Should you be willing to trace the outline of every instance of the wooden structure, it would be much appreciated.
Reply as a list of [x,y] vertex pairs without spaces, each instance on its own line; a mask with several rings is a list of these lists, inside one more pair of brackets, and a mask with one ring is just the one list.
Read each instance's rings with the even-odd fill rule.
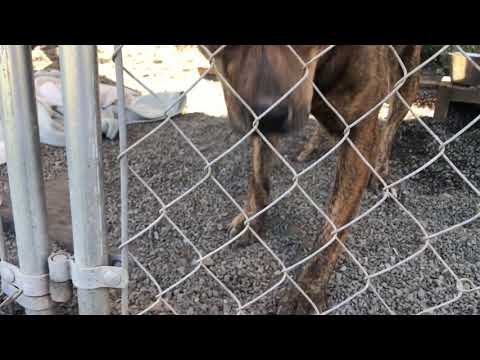
[[421,87],[430,87],[437,88],[438,92],[436,101],[434,118],[438,120],[443,120],[447,118],[449,107],[451,102],[459,102],[463,103],[476,104],[480,105],[480,86],[463,86],[452,83],[451,78],[447,76],[442,77],[440,76],[423,76],[421,80]]

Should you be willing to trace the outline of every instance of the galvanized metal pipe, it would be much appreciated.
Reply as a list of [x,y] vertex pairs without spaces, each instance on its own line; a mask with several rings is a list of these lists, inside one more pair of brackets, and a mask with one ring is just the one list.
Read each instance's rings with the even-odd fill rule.
[[3,227],[3,222],[1,218],[0,219],[0,261],[7,261],[6,243],[4,230]]
[[[1,115],[5,136],[8,172],[13,215],[15,226],[20,271],[24,274],[33,276],[44,275],[48,273],[48,258],[50,251],[47,228],[47,218],[41,158],[35,94],[33,82],[33,70],[31,54],[31,48],[27,45],[2,45],[0,51],[0,83]],[[44,310],[36,310],[26,309],[26,314],[52,314],[53,302],[51,306]]]
[[[123,60],[121,46],[119,45],[115,45],[115,56],[116,84],[118,100],[117,108],[118,110],[119,132],[119,140],[120,154],[128,147],[126,119],[125,94],[123,72]],[[128,239],[128,164],[127,155],[125,154],[120,160],[121,197],[121,243],[125,243]],[[122,288],[121,309],[122,315],[128,315],[128,287]],[[128,245],[122,248],[122,266],[128,274]]]
[[[96,46],[84,45],[61,45],[60,50],[60,58],[64,107],[66,144],[68,167],[75,263],[81,267],[109,266],[106,241],[103,176],[103,159],[101,143],[102,139],[98,93],[98,75]],[[110,314],[110,303],[107,288],[98,289],[78,289],[78,295],[79,313],[87,315],[105,315]]]
[[[0,262],[3,261],[7,262],[8,261],[7,257],[6,244],[6,240],[4,231],[3,226],[3,221],[0,217]],[[2,279],[0,276],[0,289],[2,284]],[[0,111],[0,118],[2,117],[1,112],[1,108]],[[2,293],[0,290],[0,294]],[[8,309],[11,310],[12,308]]]

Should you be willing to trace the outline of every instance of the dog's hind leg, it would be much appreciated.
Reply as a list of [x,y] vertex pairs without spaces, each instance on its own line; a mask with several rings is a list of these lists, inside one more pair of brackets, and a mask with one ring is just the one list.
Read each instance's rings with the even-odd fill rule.
[[[357,212],[371,173],[368,167],[350,144],[344,143],[340,148],[340,152],[338,156],[336,178],[328,212],[328,217],[338,229],[353,220]],[[337,260],[342,250],[341,242],[345,241],[348,229],[335,234],[331,225],[327,222],[324,227],[321,235],[315,243],[313,250],[317,250],[336,236],[336,240],[307,263],[297,282],[309,297],[318,307],[321,312],[327,309],[326,291],[328,282],[335,268]],[[356,147],[369,164],[373,164],[378,122],[376,118],[378,114],[374,114],[352,129],[349,136]],[[307,299],[294,287],[289,294],[282,300],[279,310],[279,314],[310,314],[313,309]]]
[[[380,137],[377,150],[376,169],[377,173],[384,179],[390,174],[390,160],[392,151],[392,147],[398,130],[409,111],[409,108],[395,95],[390,114],[380,133]],[[415,101],[419,85],[419,76],[414,76],[409,78],[399,92],[410,107]],[[370,182],[370,187],[375,187],[379,181],[376,177],[372,176]]]
[[[312,114],[318,121],[318,127],[305,145],[302,151],[297,158],[297,161],[302,162],[312,159],[313,155],[317,153],[320,155],[327,152],[329,148],[333,147],[336,142],[338,142],[339,138],[335,133],[340,133],[337,129],[333,130],[336,132],[331,131],[328,125],[339,122],[336,115],[330,110],[316,94],[312,106]],[[334,125],[338,127],[338,124]]]
[[338,139],[336,137],[332,137],[328,131],[324,128],[319,121],[319,126],[309,140],[304,146],[303,151],[297,156],[297,161],[301,162],[308,161],[312,158],[315,153],[317,153],[320,155],[327,152],[329,145],[333,146]]
[[[409,111],[408,107],[399,99],[396,93],[392,99],[391,111],[388,118],[382,129],[377,150],[376,169],[377,173],[384,179],[390,174],[390,160],[392,151],[392,147],[398,130]],[[409,107],[414,103],[420,84],[420,71],[409,77],[399,91],[400,95],[402,96]],[[421,62],[421,46],[407,46],[397,50],[401,51],[401,57],[408,71],[412,70]],[[400,79],[403,74],[398,64],[395,64],[397,74],[395,78]],[[377,177],[372,177],[370,181],[370,186],[375,187],[378,182]]]
[[[262,210],[267,204],[270,192],[270,177],[273,167],[274,153],[264,141],[259,136],[255,135],[251,139],[251,172],[249,182],[248,192],[246,205],[244,210],[249,217]],[[229,227],[231,237],[237,235],[244,227],[245,217],[241,213],[235,217]],[[264,215],[262,214],[250,223],[251,228],[257,232],[261,230]],[[276,148],[278,143],[278,135],[268,135],[267,140]],[[241,242],[243,246],[246,242]]]

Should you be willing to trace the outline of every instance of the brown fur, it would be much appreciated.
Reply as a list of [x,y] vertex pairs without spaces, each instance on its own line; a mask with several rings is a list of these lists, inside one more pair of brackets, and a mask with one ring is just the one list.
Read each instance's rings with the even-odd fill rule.
[[[403,73],[392,51],[386,46],[338,46],[308,65],[309,77],[346,121],[350,125],[375,106],[390,92]],[[227,47],[215,57],[218,70],[252,109],[265,110],[294,85],[303,76],[303,69],[298,60],[286,46],[274,45],[234,45]],[[330,138],[337,140],[343,136],[345,127],[335,114],[314,91],[311,82],[305,81],[283,103],[283,108],[261,119],[259,128],[268,138],[277,140],[277,134],[297,128],[302,125],[310,113],[314,115],[321,126],[308,143],[298,160],[305,160],[321,147],[322,132],[327,132]],[[339,148],[336,177],[327,213],[337,228],[349,223],[356,215],[363,195],[372,173],[351,146],[346,142]],[[395,134],[408,111],[395,95],[390,102],[391,110],[388,121],[381,127],[378,120],[380,107],[350,130],[349,137],[363,157],[385,178],[388,174],[388,163]],[[308,262],[297,282],[322,311],[327,307],[326,287],[342,249],[338,242],[334,242],[321,254]],[[246,212],[250,216],[262,210],[267,204],[270,188],[269,177],[272,159],[271,151],[257,135],[252,137],[252,170]],[[253,117],[224,84],[224,91],[230,120],[235,128],[246,130],[252,127]],[[295,288],[283,299],[279,309],[280,314],[311,313],[313,308]],[[409,72],[420,63],[421,45],[394,46]],[[416,74],[407,80],[400,92],[410,106],[414,101],[420,77]],[[327,47],[322,45],[293,46],[303,60],[307,61]],[[327,223],[312,249],[317,249],[332,238],[333,228]],[[241,230],[244,219],[240,214],[232,223],[232,235]],[[250,225],[257,231],[261,231],[262,221],[260,217]],[[345,241],[348,229],[336,234],[340,242]],[[218,46],[210,45],[209,50],[214,51]]]

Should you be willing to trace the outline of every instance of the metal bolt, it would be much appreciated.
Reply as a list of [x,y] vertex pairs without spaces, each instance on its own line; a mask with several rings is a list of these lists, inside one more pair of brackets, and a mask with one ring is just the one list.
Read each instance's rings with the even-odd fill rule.
[[114,286],[118,286],[121,282],[121,276],[113,271],[109,270],[107,270],[104,275],[103,277],[106,284]]
[[56,261],[68,261],[69,257],[69,254],[67,253],[60,252],[55,254],[54,253],[53,260]]

